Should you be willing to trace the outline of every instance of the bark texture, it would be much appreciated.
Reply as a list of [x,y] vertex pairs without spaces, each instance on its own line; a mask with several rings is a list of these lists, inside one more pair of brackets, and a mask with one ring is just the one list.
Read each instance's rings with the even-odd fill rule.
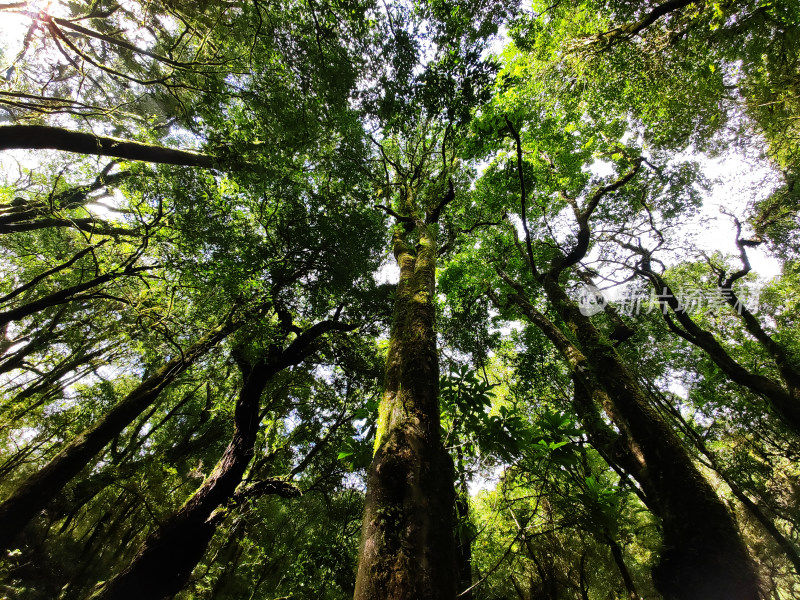
[[279,372],[299,363],[316,350],[315,343],[319,337],[332,330],[349,330],[353,327],[334,321],[323,321],[302,332],[288,347],[274,346],[263,359],[251,364],[242,358],[237,358],[244,378],[235,408],[233,437],[212,473],[186,503],[154,532],[149,536],[127,568],[90,594],[90,600],[136,600],[144,598],[158,600],[171,598],[187,584],[193,570],[204,554],[217,528],[216,510],[238,496],[275,494],[290,498],[300,493],[294,486],[276,480],[267,480],[237,491],[252,460],[261,417],[260,398],[268,382]]
[[234,434],[222,457],[209,477],[181,509],[149,537],[129,566],[90,596],[94,600],[121,600],[147,598],[158,600],[172,597],[184,586],[196,565],[201,559],[216,530],[216,524],[208,518],[218,506],[231,497],[239,484],[251,459],[258,429],[258,413],[260,396],[270,376],[262,367],[247,373],[236,404]]
[[754,566],[742,541],[733,517],[691,460],[680,439],[649,403],[645,393],[615,350],[567,295],[555,279],[545,275],[541,280],[551,304],[573,333],[582,355],[575,365],[576,378],[593,397],[599,386],[607,397],[602,407],[627,441],[632,452],[639,462],[639,468],[632,475],[641,482],[654,511],[662,519],[664,536],[661,558],[653,572],[654,582],[666,600],[756,600],[760,598],[759,581]]
[[[419,221],[397,226],[393,238],[393,249],[400,271],[386,370],[385,390],[380,407],[374,457],[369,471],[356,587],[354,600],[452,600],[456,595],[457,571],[455,557],[454,521],[454,468],[441,442],[438,397],[438,362],[434,326],[434,306],[436,245],[430,224]],[[408,238],[412,230],[418,233],[416,248],[409,245]]]
[[[556,346],[571,368],[576,386],[584,388],[576,394],[576,401],[589,398],[603,409],[628,447],[629,452],[617,452],[615,457],[639,483],[650,508],[663,522],[663,541],[660,559],[653,571],[653,581],[666,600],[760,600],[760,583],[753,563],[742,541],[733,517],[693,463],[680,438],[649,402],[647,395],[609,340],[604,338],[592,322],[567,295],[561,282],[566,270],[578,265],[589,250],[591,239],[591,218],[602,200],[621,189],[635,178],[644,161],[643,157],[631,158],[631,169],[615,181],[597,188],[582,202],[565,194],[561,195],[571,208],[578,228],[574,245],[569,250],[557,251],[545,269],[540,269],[536,262],[526,218],[526,196],[522,144],[518,129],[506,118],[509,131],[516,144],[518,173],[520,181],[521,211],[525,248],[517,240],[517,247],[533,278],[544,292],[553,310],[569,332],[569,337],[529,301],[524,288],[499,268],[497,273],[515,291],[507,296]],[[607,447],[608,437],[598,420],[589,418],[590,432]]]
[[628,600],[640,600],[640,599],[631,575],[624,560],[622,548],[612,537],[608,536],[606,541],[610,548],[614,562],[617,566],[623,581],[625,587]]

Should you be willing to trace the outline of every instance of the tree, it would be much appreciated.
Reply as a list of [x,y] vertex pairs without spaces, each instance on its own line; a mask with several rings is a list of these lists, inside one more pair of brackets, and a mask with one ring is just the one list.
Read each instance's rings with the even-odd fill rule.
[[[22,598],[398,598],[747,598],[796,596],[798,554],[796,384],[796,40],[800,16],[790,3],[535,3],[521,7],[481,0],[458,4],[360,1],[251,3],[99,2],[36,8],[18,2],[0,6],[27,23],[15,49],[3,58],[0,100],[7,122],[0,126],[0,448],[0,579],[7,595]],[[682,228],[705,201],[704,160],[736,151],[774,166],[769,190],[729,217],[736,254],[702,253]],[[783,275],[764,286],[762,312],[737,310],[755,274],[749,260],[765,250],[780,260]],[[685,287],[720,301],[719,310],[680,308]],[[609,286],[637,296],[639,311],[602,295]]]

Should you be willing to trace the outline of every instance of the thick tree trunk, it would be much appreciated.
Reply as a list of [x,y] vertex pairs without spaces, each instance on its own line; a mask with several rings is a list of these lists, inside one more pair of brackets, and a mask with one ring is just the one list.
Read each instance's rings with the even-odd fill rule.
[[47,505],[75,475],[91,462],[92,458],[149,406],[154,402],[161,392],[166,387],[195,361],[229,333],[235,327],[229,321],[208,332],[191,347],[165,364],[138,386],[94,425],[80,434],[40,470],[25,480],[13,494],[0,505],[0,548],[8,548],[15,538],[33,517]]
[[415,249],[407,244],[407,231],[398,224],[393,239],[394,252],[400,271],[386,371],[385,391],[381,402],[374,457],[369,472],[355,595],[355,600],[454,600],[456,593],[457,571],[455,562],[454,515],[454,473],[452,461],[441,444],[438,395],[438,362],[434,326],[434,305],[436,244],[429,225],[418,221],[415,226],[420,238]]
[[759,583],[755,568],[742,542],[733,517],[708,483],[693,464],[680,439],[647,401],[646,395],[612,346],[603,340],[596,328],[553,278],[545,277],[541,281],[553,307],[575,335],[587,363],[574,373],[590,395],[598,381],[609,398],[603,408],[631,445],[631,450],[641,463],[639,477],[648,482],[642,487],[653,491],[652,507],[663,522],[664,542],[659,563],[653,572],[654,582],[666,600],[757,600],[760,596]]
[[48,217],[25,222],[21,222],[10,224],[0,224],[0,235],[62,227],[75,229],[96,235],[121,236],[135,237],[141,235],[135,229],[124,227],[116,227],[96,218],[77,218],[73,219]]
[[[579,420],[595,450],[601,455],[608,465],[618,473],[623,480],[627,480],[638,497],[647,508],[653,511],[652,501],[648,498],[657,496],[657,492],[653,487],[643,471],[644,466],[637,455],[631,450],[631,445],[622,434],[618,433],[605,423],[598,409],[610,401],[601,386],[596,380],[592,382],[592,396],[588,393],[586,387],[578,377],[573,374],[574,398],[573,405]],[[631,477],[640,485],[635,486],[630,482]],[[590,374],[583,372],[584,379]]]
[[715,470],[720,477],[728,486],[733,494],[758,522],[774,541],[793,565],[796,573],[800,575],[800,554],[792,541],[781,532],[773,521],[745,492],[731,477],[719,462],[716,456],[706,445],[702,437],[686,422],[681,413],[676,407],[670,405],[667,399],[656,395],[651,388],[650,391],[668,413],[677,423],[686,436],[690,438],[696,448],[706,459],[710,467]]
[[742,542],[734,519],[710,485],[696,468],[680,439],[649,403],[646,394],[609,341],[603,338],[590,320],[568,296],[559,281],[565,270],[578,264],[588,252],[591,239],[590,219],[603,197],[618,190],[635,177],[644,160],[640,157],[632,161],[632,169],[613,183],[597,188],[580,207],[576,200],[570,200],[578,227],[576,244],[567,252],[556,254],[545,272],[537,268],[526,218],[526,199],[522,144],[519,134],[510,121],[505,120],[516,143],[518,174],[520,179],[521,213],[527,252],[521,251],[533,276],[543,288],[551,306],[571,331],[577,343],[567,339],[525,298],[524,289],[498,268],[498,274],[517,292],[509,296],[557,346],[569,364],[578,384],[583,386],[586,395],[600,404],[627,443],[637,463],[631,474],[639,481],[653,511],[662,520],[664,537],[660,560],[653,572],[654,583],[666,600],[758,600],[761,596],[755,567]]

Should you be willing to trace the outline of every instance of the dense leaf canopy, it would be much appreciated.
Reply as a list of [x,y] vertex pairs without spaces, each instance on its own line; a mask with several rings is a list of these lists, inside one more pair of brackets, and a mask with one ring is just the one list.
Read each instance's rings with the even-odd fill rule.
[[794,598],[800,593],[800,322],[800,5],[795,0],[506,2],[306,1],[58,0],[0,4],[0,597],[24,600],[369,598],[575,600]]

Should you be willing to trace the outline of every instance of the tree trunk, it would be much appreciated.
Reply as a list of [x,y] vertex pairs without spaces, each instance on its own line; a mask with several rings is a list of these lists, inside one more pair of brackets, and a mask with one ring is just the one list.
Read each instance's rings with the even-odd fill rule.
[[[301,333],[287,348],[273,347],[268,356],[251,366],[242,359],[238,361],[244,378],[235,409],[233,438],[212,473],[187,502],[152,534],[147,539],[127,568],[100,587],[90,596],[91,600],[159,600],[171,598],[186,585],[196,565],[202,558],[216,530],[218,522],[213,515],[214,511],[232,499],[252,459],[260,422],[260,398],[267,383],[279,372],[302,361],[316,350],[315,340],[330,330],[347,330],[353,327],[330,321],[323,321]],[[274,494],[290,497],[297,495],[296,487],[265,481],[250,487],[264,494]]]
[[678,409],[670,405],[668,400],[657,394],[650,387],[650,392],[660,404],[677,423],[686,436],[691,440],[695,447],[706,459],[709,466],[716,471],[719,476],[728,486],[733,494],[758,522],[783,552],[787,558],[793,565],[796,573],[800,575],[800,554],[792,541],[781,532],[770,517],[758,506],[732,478],[723,467],[715,455],[706,445],[703,439],[686,421]]
[[125,140],[69,130],[57,127],[37,125],[11,125],[0,127],[0,151],[8,149],[52,149],[90,155],[105,156],[156,163],[214,168],[216,161],[213,157],[193,152],[133,141]]
[[26,479],[12,495],[0,505],[0,548],[8,548],[15,538],[33,517],[47,505],[75,475],[91,462],[92,458],[149,406],[172,381],[234,328],[230,321],[208,332],[191,347],[165,364],[138,386],[94,425],[77,436],[43,468]]
[[584,551],[581,556],[579,568],[579,588],[581,596],[581,600],[589,600],[587,579],[586,572],[586,551]]
[[591,395],[594,383],[598,381],[609,398],[603,408],[631,445],[631,450],[639,459],[642,466],[639,477],[647,481],[643,488],[654,491],[652,502],[655,512],[662,519],[664,534],[663,548],[659,563],[653,571],[654,583],[667,600],[757,600],[760,596],[759,583],[754,566],[742,542],[733,517],[692,462],[680,439],[648,402],[644,391],[626,367],[614,348],[602,339],[599,332],[553,278],[545,276],[542,281],[546,293],[555,310],[573,332],[586,359],[586,364],[574,372]]
[[231,497],[240,483],[251,460],[258,430],[258,410],[261,393],[272,374],[263,365],[244,374],[244,381],[235,409],[235,425],[233,437],[211,475],[187,502],[154,533],[150,535],[129,566],[90,596],[92,600],[130,600],[147,598],[153,600],[170,598],[186,584],[195,566],[201,559],[216,530],[216,524],[209,518],[215,509]]
[[786,388],[777,380],[746,368],[732,357],[712,333],[699,326],[685,310],[679,310],[679,300],[660,275],[649,268],[649,256],[645,256],[642,271],[651,282],[657,294],[661,296],[660,302],[671,309],[677,325],[666,310],[661,312],[669,330],[706,352],[715,364],[734,382],[751,390],[764,398],[778,417],[796,433],[800,436],[800,378],[783,350],[760,327],[753,316],[748,311],[741,315],[748,330],[774,359]]
[[457,558],[458,576],[458,590],[462,593],[458,596],[462,600],[472,600],[473,596],[472,591],[468,591],[472,586],[472,560],[471,549],[472,537],[471,524],[469,520],[469,497],[466,485],[462,485],[456,494],[456,512],[458,520]]
[[[393,236],[393,250],[400,270],[386,370],[385,391],[380,405],[374,457],[369,471],[355,595],[355,600],[454,600],[456,593],[457,571],[455,562],[454,515],[454,471],[451,459],[443,448],[440,433],[438,394],[438,360],[434,327],[434,308],[436,246],[430,225],[418,220],[415,225],[398,225]],[[420,236],[416,248],[408,244],[408,235],[414,227]]]
[[122,270],[110,272],[99,276],[93,279],[52,293],[15,308],[0,312],[0,325],[2,325],[28,317],[47,308],[67,303],[80,298],[78,294],[119,278],[131,276],[141,272],[153,269],[152,265],[135,267],[129,265]]
[[639,596],[630,573],[624,560],[622,549],[618,543],[611,536],[607,536],[606,541],[611,550],[613,559],[619,570],[626,590],[628,600],[639,600]]

